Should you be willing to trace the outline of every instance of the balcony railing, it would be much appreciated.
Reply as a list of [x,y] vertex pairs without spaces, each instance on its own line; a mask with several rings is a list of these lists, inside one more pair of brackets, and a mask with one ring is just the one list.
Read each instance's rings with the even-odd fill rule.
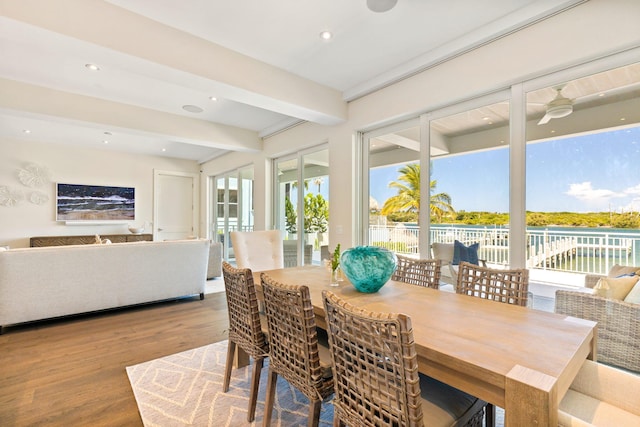
[[[527,268],[579,273],[606,274],[614,264],[627,265],[640,265],[640,232],[635,230],[621,231],[590,229],[579,230],[527,228]],[[496,227],[440,226],[431,226],[431,242],[452,243],[457,240],[467,245],[476,242],[480,243],[479,257],[494,265],[509,265],[509,232],[507,228]],[[383,246],[398,253],[413,255],[419,255],[418,242],[419,226],[400,224],[393,226],[370,225],[369,230],[369,242],[374,245]]]

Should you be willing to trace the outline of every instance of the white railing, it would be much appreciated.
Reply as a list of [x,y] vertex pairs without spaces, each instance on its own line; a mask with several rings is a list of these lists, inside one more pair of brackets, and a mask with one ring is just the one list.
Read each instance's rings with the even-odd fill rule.
[[[606,274],[613,264],[639,265],[640,232],[634,230],[624,231],[612,231],[596,229],[572,230],[528,228],[527,233],[527,268],[582,273]],[[480,243],[479,257],[494,265],[508,265],[509,259],[508,228],[485,226],[470,227],[450,226],[431,226],[431,242],[453,243],[455,239],[467,245],[476,242]],[[418,245],[419,226],[401,224],[393,226],[370,225],[369,230],[369,242],[373,245],[383,246],[398,253],[414,255],[419,254]]]

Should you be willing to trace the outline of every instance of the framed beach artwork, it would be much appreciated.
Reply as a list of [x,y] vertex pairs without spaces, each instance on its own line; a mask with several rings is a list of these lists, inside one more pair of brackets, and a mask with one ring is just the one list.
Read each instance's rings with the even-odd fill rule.
[[135,219],[135,187],[124,187],[89,185],[56,183],[56,221],[94,221],[106,222],[113,221],[129,221]]

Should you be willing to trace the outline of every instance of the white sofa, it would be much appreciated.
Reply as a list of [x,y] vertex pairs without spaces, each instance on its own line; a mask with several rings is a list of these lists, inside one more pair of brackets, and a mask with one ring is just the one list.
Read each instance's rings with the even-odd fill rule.
[[182,240],[178,241],[125,243],[96,245],[77,245],[16,249],[0,252],[0,334],[4,326],[26,322],[120,307],[193,295],[204,297],[210,242],[206,240]]

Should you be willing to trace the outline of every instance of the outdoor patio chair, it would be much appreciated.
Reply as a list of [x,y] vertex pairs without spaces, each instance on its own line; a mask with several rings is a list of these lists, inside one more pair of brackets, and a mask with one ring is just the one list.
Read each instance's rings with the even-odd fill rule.
[[419,259],[401,255],[396,255],[397,259],[397,267],[391,278],[393,280],[400,281],[406,283],[428,287],[435,289],[439,288],[442,261],[437,259]]
[[263,329],[264,325],[260,319],[256,294],[252,273],[250,269],[238,269],[223,261],[222,265],[229,320],[228,345],[225,367],[225,374],[223,384],[223,392],[228,392],[234,357],[238,346],[254,359],[247,418],[248,422],[254,421],[260,377],[264,360],[268,355],[269,350],[266,335]]
[[261,277],[269,336],[270,353],[269,372],[266,395],[264,421],[265,427],[270,425],[273,410],[278,374],[282,377],[309,399],[309,426],[318,426],[322,400],[333,394],[333,381],[329,351],[327,347],[319,345],[313,308],[308,287],[279,283],[263,272]]
[[365,426],[482,426],[485,402],[434,379],[419,374],[411,321],[406,315],[365,311],[348,303],[329,291],[323,291],[323,295],[334,373],[335,395],[333,400],[334,408],[334,425]]
[[[298,242],[295,238],[294,240],[284,240],[283,245],[284,267],[294,267],[298,265]],[[312,264],[313,248],[313,244],[304,244],[304,265],[308,265]]]
[[[457,282],[459,260],[454,260],[455,250],[455,243],[434,243],[431,245],[434,258],[442,261],[442,267],[441,280],[444,279],[449,281],[447,282],[454,286]],[[482,259],[477,259],[477,264],[486,267],[486,261]],[[469,258],[463,257],[462,261],[468,261]],[[476,256],[474,260],[478,257]]]

